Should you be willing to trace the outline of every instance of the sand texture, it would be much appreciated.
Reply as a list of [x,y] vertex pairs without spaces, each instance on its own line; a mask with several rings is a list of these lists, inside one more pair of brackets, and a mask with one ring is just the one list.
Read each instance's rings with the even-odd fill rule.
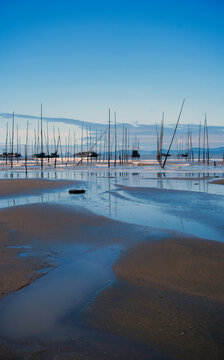
[[[137,235],[141,234],[143,240],[150,234],[144,228],[126,224],[111,220],[94,214],[88,211],[78,207],[61,206],[45,204],[35,204],[37,205],[19,206],[6,209],[0,211],[0,269],[1,273],[0,282],[0,297],[18,289],[28,284],[40,276],[39,270],[45,267],[54,266],[54,259],[63,255],[53,248],[59,244],[60,250],[60,243],[82,244],[90,242],[92,246],[99,246],[117,243],[130,243],[134,242]],[[6,246],[31,246],[31,254],[28,258],[24,257],[17,257],[22,252],[24,252],[23,248],[9,248]]]
[[6,180],[0,180],[0,196],[2,197],[15,195],[19,195],[26,194],[24,195],[33,194],[39,194],[46,190],[51,190],[59,188],[64,188],[77,183],[74,181],[70,181],[52,180],[30,179],[8,179]]
[[98,328],[136,340],[155,345],[160,349],[162,349],[173,358],[182,359],[223,359],[224,345],[223,341],[224,335],[223,323],[224,309],[224,284],[223,280],[224,268],[224,244],[208,241],[203,241],[195,239],[187,239],[175,238],[152,243],[145,243],[131,249],[115,264],[115,270],[118,280],[112,287],[106,289],[99,295],[86,313],[86,321]]
[[224,185],[224,179],[217,179],[219,180],[215,180],[210,183],[217,184]]
[[[177,359],[182,360],[222,360],[224,352],[224,329],[223,325],[224,311],[224,243],[198,239],[170,231],[124,223],[94,214],[80,207],[70,206],[69,199],[67,206],[45,203],[32,205],[16,206],[0,210],[0,297],[3,303],[8,299],[7,295],[28,285],[43,274],[42,270],[49,271],[63,264],[64,250],[75,245],[87,245],[88,252],[109,245],[111,252],[117,243],[123,248],[119,252],[120,256],[113,267],[117,279],[109,286],[100,288],[79,310],[78,315],[71,308],[63,320],[75,327],[80,323],[81,336],[72,338],[65,343],[61,342],[43,343],[25,341],[21,343],[0,342],[0,359],[83,359],[112,360],[116,359],[147,360]],[[134,188],[121,186],[117,188],[129,193],[134,197],[159,204],[168,203],[166,211],[182,213],[190,218],[198,218],[214,227],[220,225],[220,235],[223,231],[223,217],[222,196],[199,193],[195,198],[195,192],[162,190],[151,188]],[[13,195],[42,193],[45,191],[77,185],[78,182],[34,180],[1,180],[0,185],[0,195],[5,198]],[[187,202],[193,206],[186,206]]]

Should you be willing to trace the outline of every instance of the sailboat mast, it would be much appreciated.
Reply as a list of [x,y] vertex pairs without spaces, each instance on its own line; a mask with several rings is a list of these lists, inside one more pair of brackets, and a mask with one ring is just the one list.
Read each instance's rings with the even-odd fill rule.
[[167,158],[169,155],[170,150],[175,136],[178,125],[181,115],[184,105],[185,101],[185,99],[184,99],[180,110],[178,118],[174,132],[171,140],[170,145],[167,152],[164,162],[162,166],[162,168],[164,168],[167,160]]
[[43,135],[42,120],[42,102],[41,104],[41,169],[43,169]]
[[7,165],[8,153],[8,120],[7,122],[6,137],[5,152],[6,150],[6,163]]
[[109,121],[108,136],[108,167],[110,167],[110,108],[109,110]]
[[115,126],[115,153],[114,162],[114,166],[116,166],[117,154],[117,137],[116,122],[116,112],[114,112],[114,116]]
[[11,167],[13,167],[13,152],[14,138],[14,113],[13,111],[13,115],[12,128],[12,135],[11,150]]
[[200,121],[199,128],[199,142],[198,157],[198,161],[200,164],[200,160],[201,148],[200,150],[201,143],[200,145],[201,141],[201,123]]

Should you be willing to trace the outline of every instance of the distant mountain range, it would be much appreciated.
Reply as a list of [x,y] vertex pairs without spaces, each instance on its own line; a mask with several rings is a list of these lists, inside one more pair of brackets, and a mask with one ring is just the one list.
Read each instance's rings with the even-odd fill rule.
[[[121,142],[123,125],[128,128],[130,143],[130,147],[135,146],[135,136],[138,138],[141,151],[152,152],[156,150],[156,124],[142,124],[138,122],[137,124],[119,123],[117,125],[118,141]],[[55,117],[43,117],[44,126],[46,129],[46,123],[49,123],[49,128],[55,125],[56,130],[59,126],[62,136],[68,133],[68,129],[75,130],[77,139],[80,139],[82,124],[84,128],[84,137],[86,127],[91,127],[91,132],[99,131],[104,131],[108,126],[108,124],[101,124],[97,122],[87,122],[75,119]],[[173,150],[177,149],[177,143],[178,141],[183,143],[183,148],[186,146],[188,129],[190,128],[192,133],[192,140],[193,146],[196,150],[198,144],[199,124],[191,124],[189,125],[180,123],[178,127],[175,139],[172,148]],[[222,152],[224,144],[224,126],[208,126],[209,144],[212,152]],[[40,117],[31,115],[15,114],[15,122],[19,127],[24,137],[27,120],[29,120],[29,125],[30,131],[37,128]],[[3,145],[5,140],[6,125],[7,121],[11,129],[12,113],[0,113],[0,141]],[[173,132],[175,124],[164,124],[164,148],[168,148]],[[115,126],[114,125],[112,120],[111,125],[112,133]],[[201,146],[203,139],[203,135],[201,138]]]

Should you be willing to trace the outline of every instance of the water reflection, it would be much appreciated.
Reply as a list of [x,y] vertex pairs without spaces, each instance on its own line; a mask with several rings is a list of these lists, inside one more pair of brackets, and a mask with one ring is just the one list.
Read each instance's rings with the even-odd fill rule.
[[[99,171],[63,170],[43,171],[29,172],[29,178],[38,178],[38,177],[50,179],[73,180],[85,182],[84,186],[86,190],[86,194],[72,196],[68,194],[68,189],[49,191],[41,195],[23,196],[18,196],[2,199],[0,201],[0,208],[9,207],[26,204],[41,203],[55,203],[73,206],[79,205],[98,214],[124,221],[136,224],[188,232],[192,234],[216,239],[220,239],[220,235],[218,235],[216,229],[212,229],[211,225],[206,225],[205,221],[196,218],[189,221],[181,211],[177,212],[170,201],[166,199],[166,195],[163,200],[157,196],[145,199],[140,197],[134,197],[119,186],[152,188],[190,191],[190,194],[195,193],[194,202],[201,193],[224,195],[224,187],[216,184],[211,184],[210,180],[217,176],[213,174],[196,172],[197,173],[187,172],[177,173],[151,172],[115,171],[107,169]],[[1,178],[12,178],[15,174],[12,170],[10,174],[6,172],[1,174]],[[191,207],[192,200],[186,197],[184,206],[188,209]],[[24,178],[24,172],[16,172],[16,177]],[[204,202],[206,210],[207,203]],[[210,202],[210,197],[206,201]],[[174,205],[178,208],[179,204]]]
[[[62,320],[72,309],[73,313],[80,311],[80,306],[87,303],[93,293],[94,294],[109,283],[114,280],[114,275],[111,267],[123,248],[119,245],[109,246],[92,251],[88,251],[88,246],[70,246],[68,250],[64,243],[64,251],[69,253],[70,262],[68,259],[64,265],[59,267],[15,294],[12,294],[6,297],[1,301],[0,318],[1,325],[0,330],[1,337],[5,339],[22,340],[26,339],[55,340],[63,340],[70,339],[73,334],[74,337],[74,327],[66,326]],[[27,256],[27,253],[21,253],[20,256]]]

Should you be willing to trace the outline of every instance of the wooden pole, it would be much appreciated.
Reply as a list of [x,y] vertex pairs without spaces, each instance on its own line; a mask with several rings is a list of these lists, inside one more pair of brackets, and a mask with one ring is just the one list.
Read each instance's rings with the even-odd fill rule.
[[200,158],[201,150],[200,148],[201,144],[200,146],[201,140],[201,123],[200,121],[199,128],[199,142],[198,157],[198,161],[200,164]]
[[18,146],[19,146],[18,143],[18,122],[17,125],[17,164],[18,162],[18,157],[19,159],[18,154],[19,153]]
[[207,148],[207,164],[209,164],[210,159],[209,150],[209,146],[208,133],[207,118],[206,114],[205,113],[206,128],[206,134]]
[[184,105],[185,101],[185,99],[184,99],[182,104],[178,118],[175,129],[174,128],[174,132],[171,140],[170,145],[167,152],[164,162],[162,166],[162,168],[164,168],[166,164],[167,158],[169,154],[173,141],[175,136],[178,125],[181,115]]
[[6,137],[6,142],[5,146],[6,154],[6,163],[7,165],[8,153],[8,120],[7,122]]
[[50,159],[49,158],[50,153],[49,155],[49,133],[48,124],[48,120],[47,122],[47,137],[46,142],[47,148],[48,162],[48,164]]
[[13,115],[12,128],[12,134],[11,149],[11,167],[13,167],[13,152],[14,148],[13,150],[14,140],[14,113],[13,111]]
[[108,167],[110,167],[110,108],[108,114],[109,115],[109,119],[108,132]]
[[[100,136],[97,140],[89,150],[89,152],[92,151],[92,150],[96,144],[97,143],[99,142],[104,135],[106,135],[107,130],[108,132],[108,127]],[[77,164],[77,167],[81,162],[82,164],[83,159],[83,157]]]
[[28,136],[29,122],[27,119],[27,126],[26,137],[25,152],[25,167],[27,173],[27,164],[28,150]]
[[203,139],[203,164],[205,164],[205,131],[206,123],[204,120],[204,124]]
[[116,166],[117,156],[117,136],[116,121],[116,112],[114,112],[114,116],[115,126],[115,153],[114,162],[114,166]]
[[41,169],[43,169],[43,134],[42,119],[42,102],[41,104]]

